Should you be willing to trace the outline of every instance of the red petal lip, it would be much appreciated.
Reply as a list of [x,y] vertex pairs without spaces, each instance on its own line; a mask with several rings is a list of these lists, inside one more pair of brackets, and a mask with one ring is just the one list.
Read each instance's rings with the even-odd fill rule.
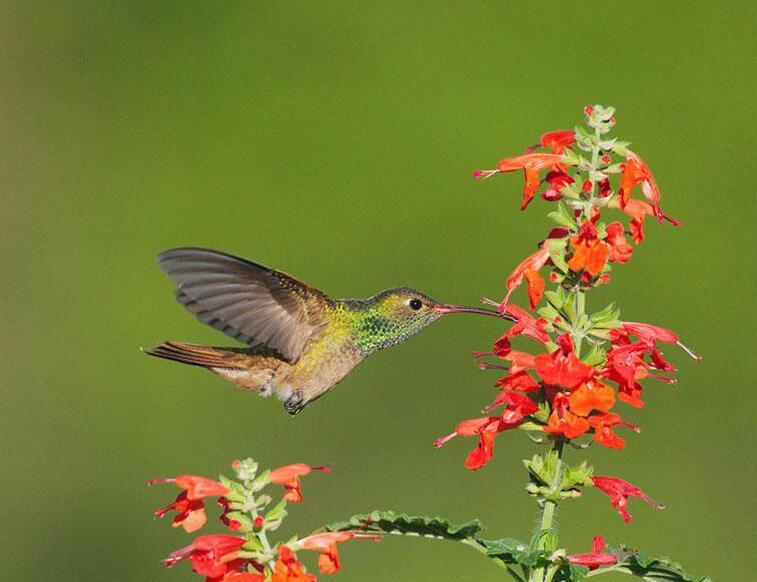
[[482,308],[464,306],[460,305],[440,304],[434,306],[433,309],[438,312],[443,314],[454,313],[470,313],[484,315],[493,317],[509,319],[515,321],[515,319],[508,315],[500,313],[499,311]]

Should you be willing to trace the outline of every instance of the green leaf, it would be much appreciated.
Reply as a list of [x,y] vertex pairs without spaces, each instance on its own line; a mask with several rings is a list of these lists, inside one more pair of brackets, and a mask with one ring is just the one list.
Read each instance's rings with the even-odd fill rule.
[[508,564],[518,564],[530,568],[546,566],[550,564],[548,553],[540,550],[529,550],[528,545],[509,537],[495,540],[478,540],[481,545],[486,549],[487,556],[498,559]]
[[575,231],[576,225],[573,215],[563,202],[558,202],[556,210],[549,213],[548,217],[559,225],[564,226]]
[[377,510],[370,513],[354,515],[346,521],[336,522],[322,528],[327,531],[358,531],[370,533],[382,533],[419,536],[458,541],[474,538],[483,528],[478,519],[459,524],[453,524],[449,521],[438,516],[414,516],[403,513],[397,513],[393,511],[381,511]]
[[608,548],[608,551],[618,556],[619,562],[612,568],[651,581],[684,582],[712,582],[711,578],[707,577],[691,576],[687,574],[681,565],[666,557],[649,557],[636,550],[623,546]]

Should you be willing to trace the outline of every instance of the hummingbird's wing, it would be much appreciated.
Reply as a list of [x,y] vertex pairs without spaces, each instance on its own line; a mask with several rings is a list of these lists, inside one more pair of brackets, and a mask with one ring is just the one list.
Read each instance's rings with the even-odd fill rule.
[[300,358],[308,341],[319,333],[327,321],[327,309],[333,302],[329,297],[286,274],[229,254],[201,248],[178,248],[163,252],[158,257],[159,264],[177,286],[177,299],[201,321],[244,343],[254,346],[263,346],[274,351],[293,364]]

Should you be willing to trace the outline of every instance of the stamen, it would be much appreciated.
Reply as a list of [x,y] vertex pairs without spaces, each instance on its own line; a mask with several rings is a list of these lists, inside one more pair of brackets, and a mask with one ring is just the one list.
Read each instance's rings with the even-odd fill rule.
[[454,432],[442,437],[439,438],[434,441],[434,447],[439,448],[445,444],[447,442],[451,440],[457,436],[457,432]]
[[702,357],[697,354],[690,348],[681,342],[677,340],[676,344],[698,363],[702,361]]

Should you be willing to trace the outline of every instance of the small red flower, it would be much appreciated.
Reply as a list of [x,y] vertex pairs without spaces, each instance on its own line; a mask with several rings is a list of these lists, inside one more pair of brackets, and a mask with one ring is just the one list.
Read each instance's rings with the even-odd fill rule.
[[242,546],[245,542],[246,538],[230,535],[208,535],[198,537],[189,545],[170,554],[165,563],[168,568],[185,559],[189,559],[195,572],[205,576],[210,579],[221,579],[228,573],[241,571],[245,566],[245,561],[237,559]]
[[565,148],[569,147],[575,143],[575,132],[572,130],[558,130],[543,134],[541,137],[540,142],[541,147],[549,148],[552,154],[562,154]]
[[435,440],[434,446],[438,448],[456,436],[479,436],[479,443],[468,456],[465,464],[468,469],[477,470],[485,466],[492,457],[495,437],[503,431],[517,427],[519,423],[508,423],[498,416],[489,416],[463,421],[457,425],[455,432]]
[[571,412],[583,417],[587,417],[593,411],[607,412],[611,409],[615,402],[615,394],[613,389],[609,386],[597,380],[584,382],[573,392],[568,397],[568,401]]
[[318,582],[315,575],[306,573],[303,565],[297,559],[293,551],[288,546],[281,546],[279,549],[279,559],[275,562],[274,571],[271,578],[271,582]]
[[[506,286],[507,292],[505,297],[499,306],[500,312],[505,312],[511,295],[522,283],[527,272],[532,271],[538,271],[546,264],[549,259],[549,248],[546,242],[541,245],[539,250],[526,258],[513,270],[506,280]],[[527,280],[529,286],[532,284],[530,280]]]
[[507,173],[522,169],[525,176],[525,184],[523,194],[523,199],[521,209],[525,209],[533,198],[535,193],[541,182],[538,174],[543,170],[548,168],[552,169],[560,167],[563,157],[563,155],[542,153],[527,153],[520,156],[504,159],[499,162],[496,170],[480,170],[474,171],[474,177],[486,179],[497,173]]
[[550,339],[546,331],[547,320],[543,318],[536,319],[527,311],[513,304],[506,306],[504,313],[513,317],[517,320],[511,327],[511,328],[496,340],[493,347],[493,353],[503,359],[511,350],[510,340],[516,336],[523,335],[543,344],[547,343]]
[[568,266],[572,271],[577,272],[584,269],[593,276],[598,275],[604,268],[609,256],[609,246],[599,239],[596,228],[591,221],[587,220],[580,227],[578,235],[570,239],[570,243],[574,250],[572,258],[568,262]]
[[327,473],[332,470],[326,466],[312,466],[302,463],[297,463],[280,467],[271,471],[270,476],[271,481],[276,484],[283,485],[285,489],[284,499],[291,502],[301,502],[303,498],[301,492],[300,477],[306,476],[312,471],[319,471]]
[[600,566],[615,564],[619,559],[613,554],[605,552],[605,544],[602,536],[594,536],[593,543],[592,553],[588,554],[579,554],[566,556],[571,563],[579,565],[586,566],[592,571]]
[[542,297],[545,287],[545,282],[538,270],[529,270],[525,272],[525,277],[527,284],[529,302],[531,309],[535,309]]
[[609,496],[612,504],[618,511],[621,517],[627,522],[631,522],[631,517],[626,508],[628,497],[637,497],[642,499],[650,506],[655,509],[664,509],[664,505],[661,504],[652,499],[639,488],[621,479],[612,477],[600,476],[592,477],[595,486]]
[[633,190],[637,184],[641,184],[643,195],[651,202],[653,206],[657,206],[660,198],[660,192],[653,175],[651,171],[644,161],[636,154],[628,149],[626,157],[626,161],[623,167],[618,194],[620,207],[625,208],[631,196]]
[[173,503],[155,511],[155,517],[162,518],[170,511],[178,512],[172,523],[173,527],[182,527],[188,534],[201,529],[207,521],[204,504],[202,500],[208,497],[222,496],[227,494],[229,490],[219,482],[195,475],[181,475],[174,478],[161,478],[151,479],[148,484],[173,482],[183,490],[177,497]]
[[545,384],[559,386],[572,390],[595,375],[596,371],[593,367],[583,363],[575,354],[573,350],[573,345],[570,335],[566,333],[561,335],[557,341],[559,348],[550,354],[543,353],[535,356],[535,364],[536,372]]
[[495,386],[503,390],[516,390],[522,392],[533,392],[538,391],[539,385],[532,377],[531,375],[524,371],[513,372],[497,381]]
[[633,241],[638,245],[644,240],[645,236],[643,227],[645,218],[648,215],[656,216],[660,222],[664,221],[668,221],[674,226],[679,226],[683,223],[666,215],[659,206],[653,206],[643,201],[634,199],[630,199],[622,210],[631,217],[630,227]]
[[555,201],[563,198],[562,189],[574,183],[574,179],[567,173],[560,169],[557,169],[549,171],[543,180],[548,184],[548,188],[541,194],[542,198],[548,201]]
[[320,572],[330,574],[336,573],[340,568],[340,564],[337,547],[337,544],[356,538],[379,540],[379,536],[362,535],[351,532],[326,532],[310,535],[297,542],[298,546],[308,550],[321,552],[318,562]]
[[506,405],[501,417],[503,421],[509,424],[520,424],[524,417],[538,411],[538,406],[527,396],[518,392],[507,390],[503,390],[485,410],[488,413],[500,406]]
[[587,180],[585,180],[582,184],[581,188],[584,193],[590,193],[593,187],[591,181]]
[[623,449],[625,446],[625,440],[618,436],[613,430],[614,426],[622,425],[635,431],[640,432],[638,426],[623,421],[620,415],[613,413],[591,415],[588,419],[591,426],[594,430],[594,435],[593,440],[599,444],[611,449]]
[[621,263],[625,263],[629,261],[633,251],[633,247],[626,241],[624,228],[621,222],[613,222],[606,227],[606,234],[605,241],[609,248],[608,260],[611,262]]
[[561,434],[567,439],[571,439],[576,438],[586,433],[589,429],[590,425],[587,419],[579,416],[570,411],[567,395],[559,393],[554,396],[552,407],[552,412],[548,420],[548,425],[543,427],[543,431],[553,434]]

